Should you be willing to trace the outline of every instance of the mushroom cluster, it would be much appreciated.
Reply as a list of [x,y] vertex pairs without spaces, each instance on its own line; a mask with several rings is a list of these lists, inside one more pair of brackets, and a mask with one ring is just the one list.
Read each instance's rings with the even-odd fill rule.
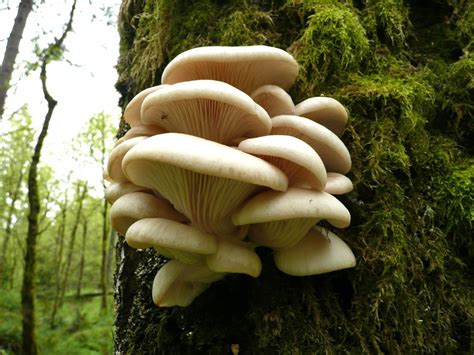
[[349,210],[334,196],[352,191],[352,182],[344,175],[351,169],[351,159],[348,151],[340,139],[347,121],[346,109],[337,101],[326,97],[312,97],[295,106],[287,91],[294,83],[298,72],[298,65],[293,57],[283,50],[264,46],[242,47],[202,47],[189,50],[175,57],[164,70],[161,85],[146,89],[133,98],[124,111],[124,118],[131,128],[116,144],[111,153],[105,174],[110,183],[105,196],[111,204],[111,223],[133,249],[154,248],[160,254],[171,259],[157,273],[153,283],[153,301],[159,306],[187,306],[212,283],[233,272],[258,277],[263,266],[254,248],[262,246],[273,249],[276,266],[285,273],[296,276],[315,275],[355,266],[355,258],[348,246],[334,234],[315,225],[323,219],[338,228],[348,227],[350,221]]

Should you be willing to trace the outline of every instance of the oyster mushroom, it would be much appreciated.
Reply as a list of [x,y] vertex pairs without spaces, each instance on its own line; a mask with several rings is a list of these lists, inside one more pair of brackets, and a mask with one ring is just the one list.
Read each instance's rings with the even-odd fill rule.
[[259,46],[221,47],[201,47],[191,49],[178,55],[168,64],[163,72],[162,79],[162,84],[173,84],[186,81],[205,79],[223,81],[249,94],[263,85],[271,84],[287,89],[294,84],[298,71],[298,65],[295,59],[289,54],[281,49],[261,45]]
[[125,181],[123,182],[113,182],[106,188],[105,193],[105,197],[107,201],[112,205],[117,199],[126,194],[134,192],[146,192],[152,194],[154,193],[152,191],[144,187],[136,185],[130,182]]
[[251,98],[258,104],[266,110],[270,117],[281,115],[295,115],[295,107],[290,95],[286,91],[279,87],[274,85],[264,85],[250,94]]
[[192,303],[194,299],[207,289],[211,283],[219,280],[223,278],[225,274],[212,271],[204,264],[196,264],[190,265],[184,264],[176,260],[171,260],[162,267],[157,273],[153,281],[152,294],[153,301],[157,306],[162,307],[180,306],[185,307]]
[[278,167],[287,175],[290,186],[304,184],[308,184],[310,188],[322,190],[326,184],[327,175],[325,167],[321,159],[311,146],[299,139],[291,136],[281,135],[271,135],[247,139],[240,142],[238,148],[243,151],[259,157]]
[[148,136],[152,136],[158,134],[165,133],[166,131],[162,128],[152,125],[147,125],[141,124],[133,127],[125,133],[125,135],[116,141],[115,146],[119,145],[123,142],[132,138],[144,136],[146,137]]
[[125,235],[128,229],[132,224],[140,219],[158,217],[170,219],[179,222],[187,222],[187,218],[176,211],[168,201],[146,193],[140,192],[131,192],[118,198],[112,206],[110,212],[111,223],[114,229],[121,235]]
[[167,85],[160,85],[151,87],[144,90],[139,93],[129,102],[124,111],[123,116],[125,121],[133,128],[133,127],[141,125],[142,123],[140,116],[141,106],[144,100],[149,94],[167,87]]
[[249,275],[253,277],[259,277],[262,267],[260,259],[248,242],[247,243],[229,239],[219,238],[217,250],[216,252],[206,257],[206,263],[209,269],[217,272],[234,273],[241,273]]
[[143,123],[156,125],[167,131],[189,134],[225,144],[230,144],[233,139],[241,136],[254,137],[269,134],[271,127],[271,121],[266,111],[254,102],[248,95],[226,83],[212,80],[196,80],[172,85],[148,95],[142,104],[141,117]]
[[204,255],[212,254],[217,252],[217,241],[215,236],[201,231],[191,226],[164,218],[145,218],[137,221],[128,228],[125,238],[129,246],[136,249],[142,249],[152,247],[161,255],[178,260],[186,264],[192,264],[204,259]]
[[230,214],[249,196],[263,186],[282,191],[287,190],[288,180],[285,174],[279,169],[263,160],[233,148],[197,137],[176,133],[165,133],[150,138],[137,145],[127,153],[123,160],[122,167],[127,178],[134,183],[155,190],[174,205],[176,209],[188,217],[194,225],[207,232],[218,235],[229,235],[235,233],[236,229],[230,220]]
[[344,131],[347,123],[348,115],[343,105],[333,98],[327,97],[314,97],[305,100],[295,106],[295,115],[305,117],[323,125],[340,137]]
[[136,137],[125,141],[121,144],[115,146],[110,155],[108,160],[106,173],[107,173],[110,180],[108,181],[121,182],[128,181],[123,173],[122,168],[122,160],[126,153],[133,147],[140,142],[148,138],[149,137]]
[[291,135],[304,141],[310,145],[318,154],[322,160],[328,172],[337,172],[343,174],[347,173],[351,167],[351,160],[349,152],[343,142],[331,131],[322,125],[306,118],[292,115],[280,115],[272,118],[272,126],[271,135]]
[[249,200],[236,212],[232,216],[232,221],[236,226],[250,224],[249,232],[250,240],[260,245],[275,248],[283,248],[290,247],[298,243],[315,224],[324,219],[338,228],[346,228],[350,222],[350,214],[346,207],[336,198],[328,193],[301,188],[291,187],[286,192],[270,191],[262,192]]
[[348,193],[353,190],[353,185],[351,180],[347,177],[341,174],[331,172],[327,174],[327,182],[324,191],[333,195],[340,195]]
[[331,232],[322,228],[316,228],[309,231],[307,235],[297,244],[292,247],[275,251],[274,258],[276,266],[282,271],[287,274],[295,276],[305,276],[321,274],[343,269],[355,267],[356,261],[354,254],[344,241],[341,240],[338,236]]

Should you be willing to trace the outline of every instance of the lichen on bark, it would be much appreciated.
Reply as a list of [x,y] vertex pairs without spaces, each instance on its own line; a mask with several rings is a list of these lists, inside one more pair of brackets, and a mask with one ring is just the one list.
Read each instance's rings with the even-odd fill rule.
[[184,50],[203,45],[234,45],[265,44],[289,50],[300,64],[301,72],[291,93],[296,103],[310,96],[323,95],[338,98],[350,111],[350,122],[343,139],[352,155],[353,168],[349,175],[354,181],[355,191],[342,199],[352,214],[352,227],[338,233],[354,251],[358,263],[356,269],[312,277],[296,278],[282,274],[273,265],[271,251],[262,248],[258,250],[263,262],[263,273],[258,279],[234,275],[214,284],[188,308],[157,309],[151,302],[151,284],[155,273],[164,260],[153,251],[137,252],[128,248],[122,240],[118,243],[119,255],[116,279],[116,348],[122,353],[229,353],[231,344],[239,344],[241,353],[415,353],[456,353],[469,351],[472,323],[473,277],[467,272],[473,265],[473,244],[470,237],[473,219],[473,132],[472,21],[474,7],[467,1],[437,1],[429,4],[398,0],[322,1],[281,0],[277,1],[179,1],[128,0],[123,3],[120,17],[121,47],[118,88],[122,95],[122,106],[145,87],[159,84],[161,73],[168,61]]

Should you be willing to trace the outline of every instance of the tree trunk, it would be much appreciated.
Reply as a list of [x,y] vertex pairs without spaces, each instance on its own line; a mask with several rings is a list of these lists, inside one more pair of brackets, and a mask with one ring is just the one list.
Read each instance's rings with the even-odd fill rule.
[[49,93],[46,82],[47,76],[47,65],[51,59],[49,54],[53,48],[61,48],[68,32],[72,29],[72,22],[76,4],[75,0],[72,6],[68,23],[61,37],[56,40],[53,44],[49,46],[43,58],[41,58],[41,68],[40,77],[42,85],[43,93],[48,105],[48,110],[45,116],[44,122],[36,143],[28,173],[28,199],[29,203],[28,226],[26,244],[25,263],[23,275],[23,282],[21,295],[22,301],[22,350],[24,354],[38,354],[38,347],[36,333],[37,330],[35,313],[36,294],[35,296],[36,270],[36,255],[37,239],[39,231],[38,218],[40,211],[40,204],[38,191],[37,174],[37,169],[40,159],[42,147],[47,134],[50,122],[57,102]]
[[110,232],[110,237],[109,239],[107,255],[106,272],[106,276],[107,288],[105,289],[109,290],[109,286],[112,282],[112,261],[114,253],[114,249],[116,241],[116,231],[112,228]]
[[106,268],[107,264],[107,245],[108,225],[107,220],[108,222],[108,204],[105,198],[103,203],[102,222],[102,227],[101,250],[101,259],[100,282],[102,294],[101,299],[101,312],[107,312],[107,272]]
[[0,121],[3,115],[7,92],[9,88],[11,78],[15,62],[19,49],[20,42],[27,19],[32,9],[33,4],[33,0],[21,0],[11,33],[8,39],[0,72]]
[[81,294],[82,282],[84,269],[85,259],[85,253],[86,243],[88,228],[87,220],[84,220],[83,225],[82,243],[81,248],[81,257],[79,267],[78,283],[77,286],[76,297],[80,298]]
[[[215,283],[187,307],[158,308],[152,303],[151,290],[154,276],[165,261],[152,249],[137,251],[129,248],[121,236],[117,244],[115,283],[115,351],[121,354],[157,353],[162,354],[223,354],[406,353],[461,353],[469,351],[471,330],[470,315],[472,279],[463,263],[472,266],[473,254],[470,240],[472,199],[464,197],[473,175],[469,155],[472,150],[472,127],[468,118],[473,115],[469,76],[473,68],[469,21],[467,2],[430,4],[425,7],[414,1],[402,2],[369,1],[355,2],[323,1],[123,1],[119,18],[121,40],[117,87],[123,108],[141,90],[159,83],[165,65],[179,53],[196,46],[265,44],[288,50],[300,64],[300,75],[290,92],[295,104],[313,96],[331,96],[341,101],[351,114],[349,124],[342,139],[351,153],[353,166],[349,176],[354,182],[354,192],[340,198],[352,214],[351,228],[335,231],[352,248],[357,260],[357,268],[326,274],[299,278],[284,274],[275,267],[271,249],[257,248],[263,267],[262,274],[256,279],[240,275],[230,275]],[[463,128],[464,136],[448,129],[455,117]],[[121,121],[121,134],[127,130]],[[447,93],[457,93],[447,100]]]
[[76,196],[77,209],[75,215],[73,225],[71,230],[71,234],[68,248],[68,252],[66,260],[63,274],[62,279],[59,300],[59,307],[62,306],[65,294],[67,288],[74,251],[75,241],[82,211],[83,204],[88,188],[86,183],[77,185]]
[[6,261],[7,263],[6,257],[10,238],[12,232],[13,214],[15,210],[15,203],[17,202],[20,192],[20,188],[23,181],[23,170],[21,170],[20,175],[16,184],[15,189],[11,198],[11,201],[9,206],[5,230],[5,233],[2,248],[0,256],[0,280],[3,279],[6,284],[8,281],[8,276],[4,274],[6,267]]

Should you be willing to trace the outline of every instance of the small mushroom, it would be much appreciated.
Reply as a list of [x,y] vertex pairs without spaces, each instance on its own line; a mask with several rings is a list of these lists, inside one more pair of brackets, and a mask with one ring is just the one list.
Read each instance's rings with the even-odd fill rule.
[[140,116],[141,107],[144,100],[149,94],[167,87],[167,85],[160,85],[151,87],[144,90],[139,93],[129,102],[124,111],[123,115],[124,119],[132,128],[136,126],[142,125],[142,122]]
[[188,134],[225,144],[229,144],[237,137],[243,136],[254,137],[269,134],[271,127],[271,121],[266,111],[252,100],[248,95],[226,83],[212,80],[196,80],[172,85],[148,95],[142,104],[141,115],[142,122],[159,126],[167,131]]
[[324,191],[333,195],[340,195],[348,193],[353,190],[353,185],[351,180],[347,177],[341,174],[331,172],[327,174],[327,183],[324,189]]
[[295,107],[295,114],[298,116],[303,116],[321,124],[329,129],[340,137],[344,131],[348,120],[348,115],[343,105],[333,98],[327,97],[315,97],[304,100]]
[[217,241],[215,236],[201,231],[191,226],[164,218],[145,218],[137,221],[128,228],[125,238],[129,246],[136,249],[142,249],[152,247],[160,254],[166,257],[175,259],[187,264],[193,264],[203,260],[204,255],[212,254],[217,252]]
[[204,264],[198,264],[190,265],[184,264],[176,260],[171,260],[162,267],[157,273],[153,281],[152,294],[153,301],[157,306],[162,307],[180,306],[185,307],[192,303],[194,299],[207,289],[211,283],[219,280],[223,278],[225,274],[212,271]]
[[220,238],[219,237],[217,250],[216,252],[206,257],[206,262],[209,269],[216,272],[233,273],[240,273],[249,275],[253,277],[259,277],[262,267],[260,259],[249,243],[242,242],[235,240]]
[[321,220],[325,219],[337,228],[346,228],[350,222],[350,214],[346,207],[336,198],[328,193],[301,188],[291,187],[286,192],[270,191],[262,192],[249,200],[236,212],[232,216],[232,220],[235,225],[251,224],[249,231],[250,240],[260,245],[275,248],[291,247],[304,237],[308,230]]
[[295,107],[290,95],[286,91],[279,87],[274,85],[264,85],[256,90],[250,95],[253,100],[262,107],[266,110],[270,117],[281,115],[295,115]]
[[122,162],[123,158],[128,151],[137,144],[142,141],[146,140],[149,137],[136,137],[125,141],[121,144],[115,146],[110,155],[107,165],[107,173],[111,181],[118,182],[123,182],[128,181],[122,170]]
[[279,168],[287,175],[290,186],[297,186],[301,184],[308,184],[311,188],[322,190],[326,184],[327,175],[325,167],[321,159],[314,149],[302,140],[291,136],[281,135],[271,135],[247,139],[240,142],[238,148],[244,152],[249,153],[267,161]]
[[354,254],[344,241],[343,241],[335,234],[325,229],[317,227],[309,232],[299,243],[292,247],[275,251],[274,258],[276,266],[282,271],[287,274],[295,276],[305,276],[321,274],[343,269],[355,267],[356,261]]
[[186,81],[204,79],[211,79],[225,82],[249,94],[261,86],[269,84],[276,85],[284,89],[290,88],[295,82],[298,72],[298,65],[295,59],[289,54],[281,49],[261,45],[257,46],[221,47],[201,47],[191,49],[178,55],[168,64],[163,72],[162,79],[162,84],[173,84]]
[[122,167],[128,179],[138,185],[147,187],[155,190],[174,205],[176,209],[188,217],[194,225],[207,232],[218,235],[227,235],[235,233],[236,229],[230,220],[230,214],[250,195],[261,187],[269,187],[275,190],[283,191],[287,189],[288,181],[286,175],[279,169],[263,160],[233,148],[197,137],[176,133],[165,133],[150,138],[137,145],[127,153],[123,160]]
[[112,206],[110,213],[111,223],[114,229],[121,235],[125,235],[129,227],[135,222],[141,219],[157,217],[170,219],[179,222],[187,222],[187,218],[175,210],[169,202],[147,193],[139,192],[131,192],[118,198]]
[[136,185],[130,182],[125,181],[123,182],[113,182],[106,188],[105,193],[105,197],[107,201],[112,205],[117,199],[126,194],[134,192],[147,192],[153,195],[152,191],[144,187]]
[[281,115],[272,118],[272,126],[271,135],[291,135],[304,141],[312,147],[318,154],[321,158],[328,172],[337,172],[343,174],[347,173],[351,167],[351,160],[349,152],[344,144],[337,135],[322,125],[306,118],[292,115]]

